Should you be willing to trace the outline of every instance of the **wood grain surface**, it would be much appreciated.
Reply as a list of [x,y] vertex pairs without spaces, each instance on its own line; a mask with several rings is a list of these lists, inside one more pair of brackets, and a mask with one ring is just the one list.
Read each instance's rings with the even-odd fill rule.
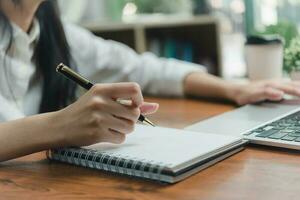
[[[170,185],[122,176],[100,171],[55,162],[51,162],[46,159],[44,152],[38,153],[0,164],[0,199],[92,199],[115,200],[137,200],[141,199],[150,200],[192,200],[196,199],[209,200],[227,200],[240,199],[244,200],[263,199],[299,199],[300,183],[300,154],[296,151],[256,146],[250,146],[243,151],[177,184]],[[181,128],[196,122],[232,109],[232,105],[195,100],[147,98],[147,101],[160,102],[160,109],[158,113],[150,117],[153,121],[162,126]]]

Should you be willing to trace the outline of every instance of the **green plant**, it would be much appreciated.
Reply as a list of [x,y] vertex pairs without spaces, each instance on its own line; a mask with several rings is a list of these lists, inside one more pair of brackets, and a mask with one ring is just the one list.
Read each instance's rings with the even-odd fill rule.
[[289,73],[293,72],[291,71],[296,71],[300,70],[300,37],[296,37],[290,41],[290,43],[289,47],[285,49],[284,54],[284,70]]
[[282,21],[274,25],[270,25],[266,27],[264,31],[254,33],[256,34],[254,35],[277,35],[281,36],[284,40],[285,44],[284,49],[284,63],[283,70],[289,73],[293,71],[294,70],[300,70],[300,39],[298,30],[296,25],[290,22],[284,21]]
[[136,4],[140,13],[175,13],[185,11],[192,11],[192,5],[193,5],[191,0],[130,0]]
[[296,25],[290,22],[284,21],[282,21],[274,25],[270,25],[266,27],[264,31],[254,33],[257,35],[279,35],[284,39],[286,48],[290,46],[291,40],[299,36],[298,30]]

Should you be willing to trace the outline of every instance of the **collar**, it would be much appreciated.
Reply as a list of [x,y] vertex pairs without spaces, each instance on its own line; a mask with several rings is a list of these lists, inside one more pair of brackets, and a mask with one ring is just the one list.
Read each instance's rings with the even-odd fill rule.
[[34,19],[30,29],[28,33],[24,32],[19,26],[12,22],[11,22],[13,29],[13,36],[15,39],[20,37],[21,38],[28,42],[29,45],[35,42],[39,39],[40,33],[40,26],[38,21],[35,17]]

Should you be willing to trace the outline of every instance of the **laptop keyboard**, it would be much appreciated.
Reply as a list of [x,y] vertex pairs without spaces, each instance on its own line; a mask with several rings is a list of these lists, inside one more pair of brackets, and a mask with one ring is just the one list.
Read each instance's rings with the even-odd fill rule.
[[263,126],[251,131],[251,132],[244,134],[246,135],[250,135],[255,134],[256,136],[254,137],[265,138],[274,139],[287,141],[291,141],[300,142],[300,111],[297,112],[292,114],[275,121]]

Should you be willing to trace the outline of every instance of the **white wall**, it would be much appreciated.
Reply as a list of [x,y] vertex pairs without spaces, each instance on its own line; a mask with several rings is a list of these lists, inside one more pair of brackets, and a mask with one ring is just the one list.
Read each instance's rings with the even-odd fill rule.
[[62,15],[65,19],[75,22],[96,20],[99,21],[106,21],[110,19],[108,10],[106,5],[109,0],[58,0],[58,1]]

